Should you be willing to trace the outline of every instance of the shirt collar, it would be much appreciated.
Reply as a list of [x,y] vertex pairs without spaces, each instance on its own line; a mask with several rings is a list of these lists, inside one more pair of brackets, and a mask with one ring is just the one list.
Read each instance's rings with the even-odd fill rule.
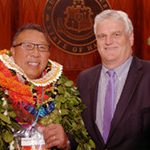
[[[120,77],[124,74],[128,72],[130,66],[133,58],[133,56],[130,56],[125,62],[118,67],[113,69],[115,71],[116,75],[116,76]],[[103,64],[102,67],[102,73],[106,74],[106,73],[109,69],[104,66]]]

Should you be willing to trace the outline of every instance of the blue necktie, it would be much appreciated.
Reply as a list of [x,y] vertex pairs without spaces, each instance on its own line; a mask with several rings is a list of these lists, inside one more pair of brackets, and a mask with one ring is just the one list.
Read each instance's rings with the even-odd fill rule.
[[106,91],[104,106],[103,124],[103,138],[105,142],[106,143],[110,129],[111,122],[113,115],[113,110],[114,112],[113,108],[114,104],[113,106],[115,95],[115,72],[113,70],[109,70],[108,72],[107,70],[107,73],[109,77],[107,86]]

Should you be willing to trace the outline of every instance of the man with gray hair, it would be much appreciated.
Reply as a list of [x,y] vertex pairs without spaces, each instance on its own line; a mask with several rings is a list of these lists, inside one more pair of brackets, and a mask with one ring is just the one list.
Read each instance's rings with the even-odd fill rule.
[[150,91],[149,93],[150,85],[150,61],[145,61],[138,58],[134,56],[132,48],[134,41],[133,25],[127,14],[125,12],[116,10],[105,10],[99,14],[95,18],[94,27],[94,31],[96,38],[97,42],[97,46],[101,59],[101,64],[81,72],[77,80],[77,84],[79,89],[81,98],[87,107],[83,114],[83,118],[87,129],[90,135],[96,143],[96,150],[150,150]]

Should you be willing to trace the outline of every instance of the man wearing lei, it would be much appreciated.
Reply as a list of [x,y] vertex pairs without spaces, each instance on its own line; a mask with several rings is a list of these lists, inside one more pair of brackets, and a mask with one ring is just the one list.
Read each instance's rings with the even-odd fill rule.
[[95,145],[88,135],[88,134],[85,128],[81,117],[81,113],[85,106],[81,102],[78,92],[72,81],[68,80],[62,73],[62,66],[59,64],[49,59],[50,56],[49,45],[46,34],[39,25],[33,24],[27,24],[19,29],[13,38],[13,42],[10,51],[6,50],[1,50],[0,53],[0,149],[6,150],[15,148],[14,137],[14,132],[30,127],[34,124],[37,130],[43,134],[45,142],[46,149],[56,149],[69,150],[67,149],[87,150],[94,149]]

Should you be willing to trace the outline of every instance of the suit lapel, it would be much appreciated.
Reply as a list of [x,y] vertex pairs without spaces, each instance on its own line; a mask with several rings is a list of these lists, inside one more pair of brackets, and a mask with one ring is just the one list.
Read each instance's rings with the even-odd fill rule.
[[109,140],[113,135],[116,129],[119,124],[119,123],[125,112],[131,99],[139,81],[143,73],[141,68],[142,67],[140,61],[135,58],[134,58],[129,71],[126,82],[124,87],[119,101],[117,105],[116,110],[114,114],[113,120],[112,121],[110,133],[108,141],[109,141]]

